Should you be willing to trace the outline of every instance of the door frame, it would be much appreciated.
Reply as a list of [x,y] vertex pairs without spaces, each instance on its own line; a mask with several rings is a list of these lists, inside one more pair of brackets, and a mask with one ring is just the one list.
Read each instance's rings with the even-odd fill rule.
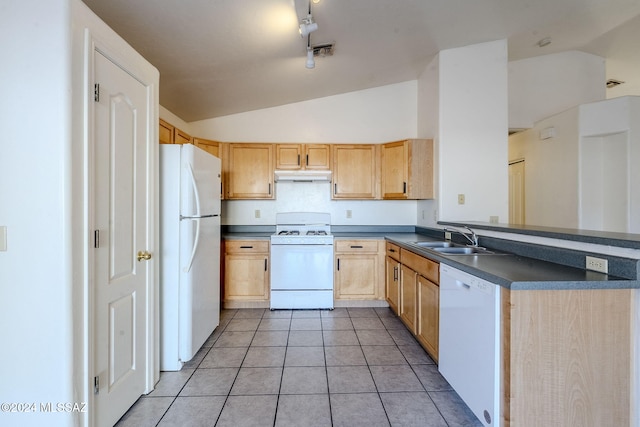
[[[148,138],[146,158],[148,166],[147,195],[148,210],[146,247],[155,255],[159,254],[158,239],[159,232],[158,213],[158,119],[159,115],[158,98],[159,72],[87,8],[81,5],[74,15],[74,43],[73,72],[74,89],[82,85],[81,99],[75,98],[73,109],[79,123],[75,127],[75,139],[81,147],[72,147],[82,153],[80,162],[82,166],[77,180],[83,179],[77,190],[82,193],[82,245],[82,290],[74,299],[74,317],[76,325],[73,332],[74,340],[74,369],[83,383],[78,392],[82,397],[77,399],[87,403],[88,411],[80,416],[80,425],[93,426],[95,421],[93,381],[95,375],[94,302],[95,298],[93,232],[93,224],[95,200],[92,195],[94,184],[94,118],[93,83],[95,74],[94,65],[94,53],[98,51],[139,81],[147,88],[148,116]],[[146,336],[146,357],[145,394],[151,392],[159,379],[159,262],[153,262],[147,271]]]

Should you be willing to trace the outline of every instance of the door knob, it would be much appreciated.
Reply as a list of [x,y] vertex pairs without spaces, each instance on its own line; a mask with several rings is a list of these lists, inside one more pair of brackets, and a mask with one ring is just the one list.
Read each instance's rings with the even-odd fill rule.
[[151,253],[150,253],[146,251],[139,251],[137,254],[137,259],[139,262],[143,260],[150,260],[152,257]]

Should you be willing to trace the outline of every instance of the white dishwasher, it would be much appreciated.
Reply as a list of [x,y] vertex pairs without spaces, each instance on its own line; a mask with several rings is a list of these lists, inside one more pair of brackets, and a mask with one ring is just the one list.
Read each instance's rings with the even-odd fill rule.
[[494,284],[442,263],[440,269],[439,363],[439,371],[485,426],[500,426],[500,363],[501,359],[500,336],[500,287]]

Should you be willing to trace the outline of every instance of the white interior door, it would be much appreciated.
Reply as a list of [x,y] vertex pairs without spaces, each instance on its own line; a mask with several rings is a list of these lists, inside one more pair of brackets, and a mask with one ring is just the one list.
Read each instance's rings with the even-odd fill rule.
[[99,232],[99,243],[94,253],[95,291],[93,318],[95,329],[95,374],[99,379],[99,390],[94,399],[94,421],[96,426],[112,426],[130,407],[145,390],[148,352],[146,336],[147,330],[147,288],[152,261],[138,259],[139,253],[147,255],[148,233],[146,222],[149,210],[147,193],[148,167],[147,161],[148,139],[147,88],[125,71],[98,52],[95,52],[95,83],[99,84],[99,100],[95,101],[94,192],[94,215],[95,227]]

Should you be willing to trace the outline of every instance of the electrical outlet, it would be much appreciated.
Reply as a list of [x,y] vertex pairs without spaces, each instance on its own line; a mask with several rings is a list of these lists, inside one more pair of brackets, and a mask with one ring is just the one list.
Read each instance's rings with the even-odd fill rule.
[[499,221],[499,216],[490,216],[490,223],[498,223]]
[[463,194],[458,194],[458,204],[462,205],[465,204],[465,195]]
[[7,251],[7,227],[5,226],[0,226],[0,251]]
[[608,261],[605,259],[590,256],[586,256],[586,269],[608,274]]
[[348,219],[352,218],[352,210],[346,210],[346,218],[350,218]]
[[260,218],[261,216],[261,211],[258,209],[256,209],[254,213],[255,218]]
[[452,233],[450,232],[446,232],[444,233],[445,239],[446,240],[451,240],[452,236]]

